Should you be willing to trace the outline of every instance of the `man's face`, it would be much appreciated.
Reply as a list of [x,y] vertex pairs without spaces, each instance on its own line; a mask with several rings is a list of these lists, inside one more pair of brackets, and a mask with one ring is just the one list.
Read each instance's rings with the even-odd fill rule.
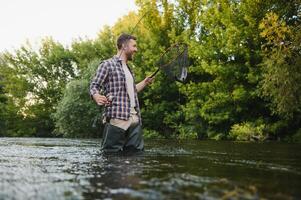
[[125,54],[127,58],[127,60],[132,60],[133,58],[134,53],[136,53],[138,51],[137,46],[137,44],[135,40],[131,39],[126,43],[126,45],[124,50],[125,52]]

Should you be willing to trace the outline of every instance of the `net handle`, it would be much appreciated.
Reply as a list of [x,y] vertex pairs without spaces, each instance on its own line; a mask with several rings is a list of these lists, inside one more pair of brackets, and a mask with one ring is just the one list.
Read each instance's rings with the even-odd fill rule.
[[152,78],[159,72],[160,68],[159,68],[149,77]]

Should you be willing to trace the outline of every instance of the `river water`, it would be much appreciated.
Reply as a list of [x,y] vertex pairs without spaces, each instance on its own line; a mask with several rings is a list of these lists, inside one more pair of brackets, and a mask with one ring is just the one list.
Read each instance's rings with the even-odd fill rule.
[[43,199],[47,200],[60,199],[119,199],[123,200],[130,199],[214,199],[301,199],[301,145],[296,144],[270,143],[244,143],[232,142],[200,141],[152,140],[146,140],[146,149],[143,154],[127,155],[116,155],[106,156],[101,153],[100,148],[101,140],[97,139],[84,140],[80,139],[32,138],[0,138],[0,199]]

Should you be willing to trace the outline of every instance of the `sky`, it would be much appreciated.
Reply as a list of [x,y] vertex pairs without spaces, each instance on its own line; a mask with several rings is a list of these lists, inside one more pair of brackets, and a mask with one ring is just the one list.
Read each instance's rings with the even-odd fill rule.
[[72,40],[79,38],[95,38],[104,25],[113,25],[124,15],[131,11],[138,10],[135,4],[135,0],[0,0],[0,52],[7,50],[9,51],[17,49],[28,41],[33,45],[38,45],[42,38],[50,36],[55,40],[65,45],[71,44]]

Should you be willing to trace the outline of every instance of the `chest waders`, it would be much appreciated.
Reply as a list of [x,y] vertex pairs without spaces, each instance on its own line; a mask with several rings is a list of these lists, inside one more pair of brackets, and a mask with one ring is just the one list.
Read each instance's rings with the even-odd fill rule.
[[131,125],[127,130],[122,129],[107,122],[105,125],[103,133],[102,150],[106,153],[111,153],[124,151],[127,152],[134,152],[143,151],[144,147],[144,143],[142,133],[142,129],[140,124],[139,123]]

